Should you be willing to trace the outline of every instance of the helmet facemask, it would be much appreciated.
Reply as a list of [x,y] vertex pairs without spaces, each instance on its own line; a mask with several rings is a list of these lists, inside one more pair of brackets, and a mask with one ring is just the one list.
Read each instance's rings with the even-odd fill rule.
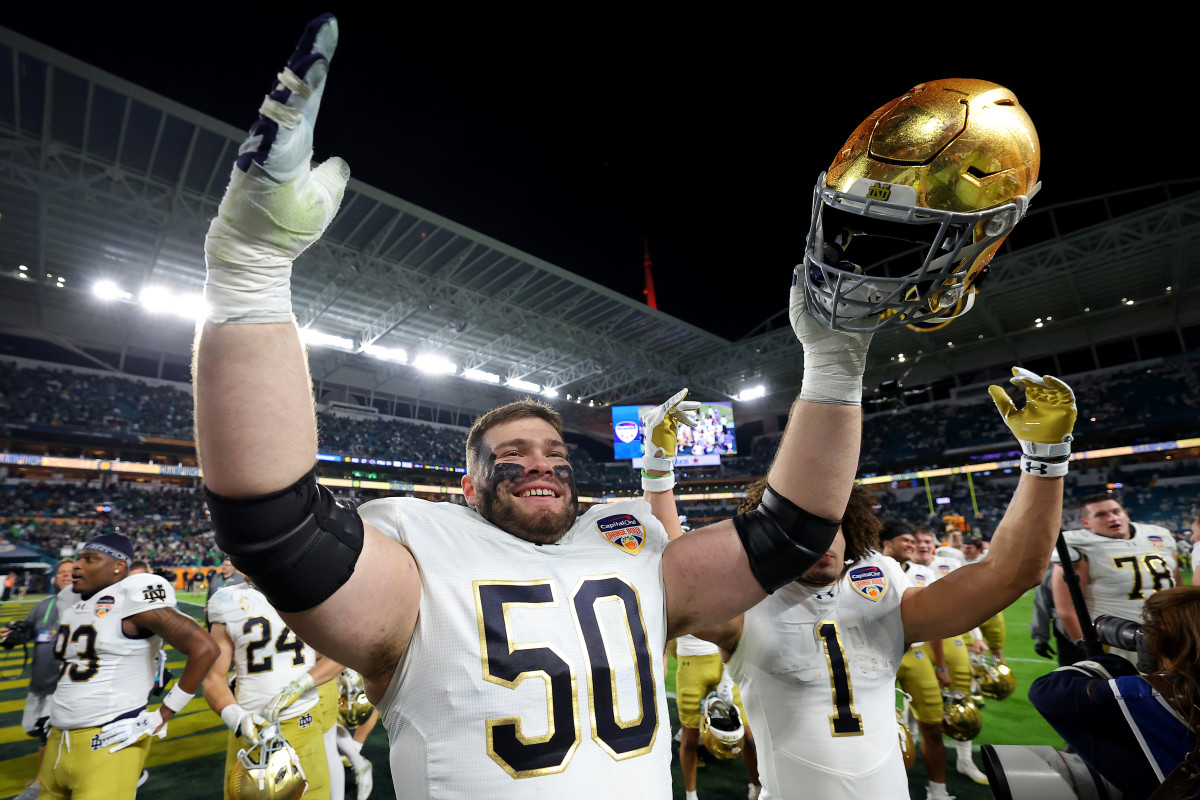
[[815,188],[810,231],[804,258],[806,301],[811,312],[835,329],[868,332],[899,324],[929,328],[938,327],[968,310],[974,302],[975,282],[1003,239],[1024,215],[1031,193],[1014,202],[978,212],[953,212],[925,208],[915,204],[916,194],[910,186],[859,179],[848,193],[826,187],[823,172]]

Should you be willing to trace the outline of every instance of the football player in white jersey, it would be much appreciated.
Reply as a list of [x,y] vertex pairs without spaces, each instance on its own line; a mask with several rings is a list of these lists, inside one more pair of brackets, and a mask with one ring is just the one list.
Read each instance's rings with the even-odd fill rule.
[[[911,737],[917,742],[929,777],[927,791],[928,797],[937,798],[946,797],[946,753],[943,737],[943,708],[941,690],[950,686],[951,681],[942,639],[910,642],[902,657],[896,676],[900,687],[907,697],[912,720],[910,724]],[[935,571],[915,561],[917,537],[914,531],[899,520],[889,519],[884,521],[880,535],[882,556],[897,562],[912,586],[922,588],[933,583],[937,578]]]
[[[970,667],[970,653],[981,654],[987,650],[981,628],[975,628],[967,635],[950,637],[942,641],[942,665],[947,667],[951,689],[970,694],[972,674]],[[942,552],[943,548],[939,548],[931,531],[920,529],[915,532],[917,543],[913,561],[926,571],[918,585],[928,585],[962,566],[962,562],[951,556],[935,555],[935,551]],[[972,740],[960,740],[955,742],[956,750],[956,770],[979,784],[987,785],[987,778],[974,762],[972,756]],[[1002,615],[998,613],[987,621],[991,623]],[[916,577],[910,571],[910,578]]]
[[271,90],[238,156],[225,197],[206,238],[206,302],[211,311],[195,342],[196,438],[217,542],[304,641],[360,672],[388,730],[397,796],[486,797],[670,797],[670,751],[665,688],[657,662],[669,638],[728,620],[807,570],[833,541],[853,483],[861,437],[862,380],[871,333],[834,330],[806,303],[803,270],[793,274],[790,317],[803,351],[804,382],[771,470],[762,509],[668,543],[664,529],[642,500],[596,506],[581,515],[559,414],[532,399],[507,405],[479,417],[468,436],[463,490],[468,506],[406,498],[380,499],[357,509],[339,503],[315,476],[317,441],[311,377],[291,310],[291,264],[329,225],[345,191],[350,169],[337,157],[312,167],[312,134],[338,32],[336,19],[327,14],[311,22]]
[[[1133,524],[1122,505],[1109,494],[1093,494],[1078,500],[1082,529],[1062,532],[1066,542],[1080,553],[1081,558],[1075,565],[1087,609],[1092,619],[1103,614],[1141,621],[1143,602],[1154,592],[1182,584],[1176,557],[1177,546],[1173,535],[1163,527],[1143,523]],[[1082,628],[1060,565],[1054,569],[1053,590],[1056,614],[1067,635],[1077,643],[1083,638]],[[1136,653],[1111,647],[1110,651],[1136,662]]]
[[[218,589],[207,603],[207,617],[220,653],[204,681],[204,698],[229,729],[225,766],[224,797],[229,798],[229,777],[237,761],[238,751],[251,745],[273,711],[284,737],[298,754],[309,786],[305,796],[317,800],[330,799],[330,779],[326,746],[314,708],[319,700],[316,686],[337,677],[343,667],[327,659],[318,659],[318,654],[291,631],[262,593],[246,582],[235,582]],[[230,689],[226,678],[232,664],[236,675],[236,696]]]
[[[997,530],[991,556],[983,562],[954,570],[924,588],[915,588],[889,558],[864,550],[863,539],[878,532],[878,523],[870,523],[871,498],[851,502],[833,546],[817,564],[798,579],[730,623],[701,634],[732,654],[729,662],[758,740],[762,798],[863,797],[908,800],[908,791],[895,724],[893,680],[908,642],[944,639],[971,629],[1039,582],[1056,538],[1071,433],[1076,415],[1072,391],[1059,380],[1015,368],[1013,383],[1025,390],[1026,404],[1018,411],[999,386],[988,390],[1024,449],[1023,473],[1012,501]],[[946,797],[944,785],[928,797]]]
[[[73,584],[58,594],[59,623],[55,641],[55,656],[64,663],[50,712],[51,731],[46,748],[55,755],[43,759],[39,776],[42,798],[94,799],[133,798],[152,737],[165,738],[168,721],[190,701],[217,655],[217,644],[194,620],[176,610],[174,590],[163,578],[151,574],[127,575],[134,549],[128,538],[114,532],[93,537],[80,548],[73,571]],[[157,653],[164,640],[187,658],[183,674],[155,711],[147,712],[147,698],[155,680]]]

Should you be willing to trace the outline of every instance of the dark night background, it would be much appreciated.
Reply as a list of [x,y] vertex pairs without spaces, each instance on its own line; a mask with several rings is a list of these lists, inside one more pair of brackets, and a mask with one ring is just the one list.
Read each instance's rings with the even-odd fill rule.
[[1198,173],[1196,164],[1162,152],[1186,128],[1189,89],[1161,30],[1151,40],[1137,34],[1149,21],[1122,19],[1119,32],[1080,39],[1075,21],[1021,19],[1029,8],[952,6],[940,22],[932,9],[880,13],[863,6],[766,12],[747,7],[669,12],[596,5],[496,11],[446,5],[434,10],[393,4],[385,10],[360,4],[165,4],[4,3],[0,24],[239,128],[249,127],[260,100],[310,17],[327,9],[339,14],[341,36],[317,128],[316,157],[344,156],[355,177],[629,296],[642,297],[642,241],[649,243],[660,310],[735,340],[784,307],[791,266],[801,258],[813,183],[851,131],[872,110],[920,81],[946,77],[980,77],[1011,87],[1036,123],[1044,152],[1039,207]]

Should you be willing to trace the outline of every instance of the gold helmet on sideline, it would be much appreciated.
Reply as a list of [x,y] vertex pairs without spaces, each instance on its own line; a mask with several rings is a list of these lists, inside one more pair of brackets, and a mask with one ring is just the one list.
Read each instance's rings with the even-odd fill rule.
[[737,706],[719,699],[715,691],[709,693],[701,705],[701,742],[713,757],[726,760],[739,756],[743,748],[744,728]]
[[957,741],[969,741],[975,739],[981,730],[982,724],[980,711],[965,693],[961,691],[943,691],[943,729],[946,734]]
[[875,111],[855,130],[816,185],[802,273],[808,310],[836,329],[868,332],[900,323],[919,331],[937,330],[972,306],[979,278],[1009,232],[1026,213],[1029,202],[1039,188],[1040,146],[1034,125],[1011,91],[985,80],[949,79],[921,84]]
[[1003,700],[1012,695],[1016,687],[1015,675],[1007,665],[994,659],[986,660],[982,657],[973,657],[971,661],[971,671],[978,683],[979,691],[984,697],[996,700]]
[[373,710],[373,706],[366,697],[364,685],[359,674],[352,669],[346,668],[338,678],[339,691],[338,706],[339,722],[345,727],[351,729],[358,728],[367,722]]
[[297,752],[284,738],[277,723],[263,727],[252,746],[238,750],[237,760],[229,774],[228,797],[232,800],[299,800],[307,790],[308,784]]

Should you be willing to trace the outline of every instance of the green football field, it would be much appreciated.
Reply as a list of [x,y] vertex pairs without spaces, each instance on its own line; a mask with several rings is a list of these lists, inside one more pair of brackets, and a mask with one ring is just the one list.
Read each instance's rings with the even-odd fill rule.
[[[170,737],[153,745],[146,764],[151,774],[141,796],[161,795],[176,800],[207,800],[221,796],[226,728],[199,696],[170,723]],[[1015,695],[1001,702],[989,701],[983,711],[983,730],[975,744],[1043,744],[1061,747],[1061,740],[1025,699],[1029,683],[1057,665],[1034,655],[1028,631],[1033,595],[1031,591],[1005,612],[1008,635],[1006,654],[1019,683]],[[36,770],[37,746],[19,729],[29,673],[22,674],[22,649],[0,651],[0,798],[9,798],[20,792]],[[741,762],[706,762],[699,772],[698,789],[703,800],[739,800],[746,797],[747,775]],[[364,746],[364,755],[375,765],[373,798],[394,798],[388,766],[386,733],[378,725]],[[953,767],[953,742],[946,740],[951,762],[948,768],[948,790],[960,800],[991,797],[990,791],[958,776]],[[0,604],[0,623],[24,617],[39,597]],[[927,774],[919,758],[909,777],[912,798],[923,798]],[[202,595],[179,593],[180,608],[199,616]],[[684,798],[683,785],[676,757],[673,764],[675,798]],[[173,652],[169,664],[178,676],[182,668],[182,660]],[[674,689],[674,660],[669,663],[667,687]],[[679,730],[671,693],[672,731]],[[355,797],[348,772],[347,797]],[[976,763],[981,766],[976,748]]]

